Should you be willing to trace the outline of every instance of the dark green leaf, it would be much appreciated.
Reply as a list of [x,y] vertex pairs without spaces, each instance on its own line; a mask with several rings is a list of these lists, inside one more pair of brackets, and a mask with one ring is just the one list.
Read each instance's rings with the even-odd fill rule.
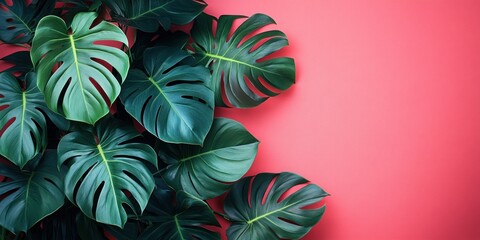
[[[276,23],[269,17],[262,14],[256,14],[250,17],[236,29],[229,38],[234,20],[245,17],[239,16],[221,16],[217,22],[216,32],[214,34],[213,25],[214,17],[202,13],[195,21],[191,34],[194,41],[193,45],[199,62],[212,70],[213,86],[216,96],[216,105],[218,106],[253,107],[265,101],[268,97],[275,96],[281,91],[288,89],[295,81],[295,65],[293,59],[285,57],[272,58],[268,60],[262,60],[266,57],[286,46],[288,42],[284,33],[275,30],[254,34],[257,30],[267,25]],[[223,93],[226,97],[227,102],[222,99]],[[260,94],[256,93],[252,88],[256,89]]]
[[[270,239],[298,239],[305,235],[321,218],[325,210],[325,206],[318,209],[306,209],[304,208],[320,201],[328,194],[316,185],[312,184],[308,184],[308,181],[296,174],[284,172],[279,174],[265,173],[258,174],[254,177],[245,178],[233,185],[232,189],[226,197],[224,208],[227,216],[233,224],[227,229],[228,239],[233,240]],[[291,188],[301,184],[307,184],[297,191],[282,199],[282,196]],[[268,186],[273,182],[270,190]]]
[[55,4],[55,0],[32,0],[30,4],[27,4],[25,0],[14,0],[12,5],[7,4],[7,0],[0,0],[0,40],[7,43],[28,43],[33,38],[36,26],[41,18],[51,13]]
[[186,193],[179,191],[176,195],[174,191],[168,189],[162,181],[157,181],[157,187],[145,212],[141,218],[151,223],[151,224],[141,235],[138,239],[145,240],[155,239],[168,240],[179,240],[190,239],[209,240],[220,239],[219,234],[203,227],[206,226],[220,226],[215,217],[213,212],[205,202],[189,197]]
[[102,0],[112,11],[112,15],[113,19],[123,24],[136,28],[145,32],[154,32],[158,29],[160,25],[167,31],[172,23],[182,25],[190,22],[202,12],[206,5],[202,0],[147,0],[143,1],[133,0]]
[[[58,165],[66,165],[68,169],[65,179],[65,193],[68,198],[81,209],[85,215],[99,222],[123,227],[127,219],[126,206],[140,214],[146,206],[154,187],[154,181],[151,172],[143,162],[151,163],[156,166],[157,160],[154,150],[147,144],[130,142],[139,135],[135,129],[111,118],[107,118],[96,124],[93,131],[81,131],[69,133],[62,138],[58,146],[59,160]],[[130,198],[125,191],[131,194]]]
[[71,23],[75,15],[81,12],[97,11],[101,5],[101,1],[99,0],[56,0],[57,4],[61,4],[61,7],[57,9],[55,15],[60,16],[68,23]]
[[38,154],[44,150],[47,144],[47,123],[44,114],[48,114],[55,118],[56,116],[46,107],[43,96],[38,89],[36,84],[34,72],[27,74],[24,81],[19,81],[12,75],[8,73],[0,73],[0,154],[21,168]]
[[[92,24],[96,17],[96,13],[80,13],[76,15],[71,25],[71,35],[65,23],[61,18],[54,16],[47,16],[40,21],[33,42],[31,55],[38,77],[37,83],[40,91],[44,93],[47,105],[50,109],[63,115],[68,119],[93,124],[109,112],[110,103],[114,102],[120,92],[122,83],[129,69],[129,59],[126,53],[112,46],[101,45],[98,41],[116,41],[127,45],[127,39],[125,35],[118,27],[104,21],[93,27]],[[121,79],[117,79],[107,67],[102,64],[100,60],[109,63],[119,74]],[[56,64],[60,64],[57,70],[52,74]],[[108,99],[105,101],[103,95]]]
[[180,31],[172,32],[168,32],[160,28],[157,32],[151,33],[142,32],[137,29],[136,34],[135,41],[131,49],[131,56],[133,59],[133,67],[138,68],[143,68],[143,55],[146,49],[152,47],[160,46],[171,47],[181,49],[186,45],[190,35]]
[[61,176],[56,166],[57,160],[56,152],[47,150],[37,167],[31,171],[22,171],[17,167],[0,162],[0,176],[4,176],[7,178],[0,182],[0,196],[5,196],[0,202],[0,224],[13,233],[25,232],[32,226],[39,221],[57,210],[64,204],[63,183]]
[[78,232],[80,239],[85,240],[107,240],[107,239],[104,234],[103,229],[98,223],[81,213],[80,213],[76,216],[76,220]]
[[194,67],[187,65],[175,65],[189,57],[189,54],[178,49],[165,47],[155,47],[145,51],[144,58],[145,71],[133,68],[129,73],[123,87],[120,97],[125,106],[126,110],[150,132],[162,140],[167,142],[176,143],[201,144],[211,126],[213,119],[214,98],[212,90],[208,88],[209,72],[206,68],[199,66]]
[[[64,206],[51,215],[42,220],[40,224],[37,224],[33,227],[26,233],[25,240],[79,240],[79,232],[76,226],[76,216],[80,213],[78,209],[67,202]],[[88,229],[88,233],[94,230],[92,229]],[[94,240],[93,238],[88,240]]]
[[226,191],[230,186],[231,182],[234,182],[241,178],[248,170],[253,162],[257,152],[259,142],[239,123],[229,119],[221,118],[216,118],[204,142],[203,147],[189,145],[163,144],[159,146],[160,150],[159,155],[169,166],[161,172],[162,176],[168,184],[176,189],[182,190],[196,197],[203,199],[208,199],[218,196]]

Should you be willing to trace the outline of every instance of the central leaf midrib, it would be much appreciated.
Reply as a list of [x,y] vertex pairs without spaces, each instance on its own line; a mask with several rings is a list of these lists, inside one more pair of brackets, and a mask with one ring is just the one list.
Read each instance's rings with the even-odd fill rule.
[[169,99],[165,93],[164,93],[162,89],[156,82],[152,77],[148,77],[148,80],[153,84],[151,85],[155,86],[160,93],[167,102],[170,107],[171,105],[171,108],[175,113],[188,128],[193,132],[194,132],[192,128],[190,127],[182,116],[177,110],[175,106]]
[[77,77],[81,91],[82,97],[84,104],[85,108],[88,106],[87,103],[83,85],[81,77],[81,75],[79,67],[79,63],[77,54],[77,50],[75,45],[75,41],[73,37],[74,36],[70,34],[69,37],[70,42],[74,60],[75,67],[76,69]]
[[135,20],[145,15],[153,12],[163,8],[167,5],[171,3],[172,2],[174,1],[172,0],[162,5],[151,9],[140,14],[134,16],[128,19],[131,20]]
[[248,221],[247,220],[247,224],[251,224],[263,218],[268,217],[268,216],[288,208],[294,205],[296,203],[292,203],[280,208],[273,211],[269,212],[266,213],[256,217]]
[[176,226],[177,229],[180,237],[182,239],[180,240],[185,240],[185,239],[181,231],[181,227],[178,221],[177,214],[176,216],[175,214],[174,219]]
[[99,143],[97,146],[97,149],[102,159],[102,161],[106,168],[110,181],[110,185],[112,189],[114,198],[114,200],[118,207],[118,202],[115,189],[113,182],[113,176],[110,169],[109,165],[108,160],[105,155],[103,149]]
[[244,62],[231,58],[226,57],[221,55],[214,54],[206,52],[203,54],[208,57],[218,59],[218,60],[230,62],[235,63],[242,65],[259,70],[265,72],[276,74],[276,73],[266,70],[248,63]]

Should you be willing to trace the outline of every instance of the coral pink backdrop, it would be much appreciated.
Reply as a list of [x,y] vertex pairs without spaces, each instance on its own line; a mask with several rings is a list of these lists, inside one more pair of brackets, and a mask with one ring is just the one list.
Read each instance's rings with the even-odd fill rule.
[[295,57],[298,71],[297,84],[283,95],[269,100],[258,108],[245,110],[222,110],[218,115],[231,117],[241,122],[261,141],[259,154],[250,173],[290,171],[299,173],[327,190],[332,196],[326,199],[327,209],[325,216],[304,239],[308,240],[437,239],[480,240],[480,0],[407,0],[397,1],[375,0],[305,0],[301,1],[281,0],[206,0],[209,4],[206,11],[212,15],[265,13],[277,20],[277,27],[288,35],[291,46],[282,53]]

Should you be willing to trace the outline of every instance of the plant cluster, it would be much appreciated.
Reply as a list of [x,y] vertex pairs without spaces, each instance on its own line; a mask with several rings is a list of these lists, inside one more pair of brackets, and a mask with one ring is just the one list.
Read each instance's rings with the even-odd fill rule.
[[[292,173],[265,173],[243,178],[256,156],[259,141],[239,123],[230,119],[214,117],[215,107],[254,107],[287,89],[295,82],[295,67],[293,58],[270,56],[288,44],[286,37],[280,30],[257,31],[275,21],[262,13],[248,17],[227,15],[216,18],[203,13],[207,3],[200,0],[13,0],[0,0],[0,49],[16,47],[21,51],[6,53],[1,59],[5,68],[0,74],[0,154],[4,159],[0,161],[0,239],[173,239],[220,239],[216,214],[231,222],[227,230],[228,239],[298,239],[305,235],[322,216],[325,208],[306,208],[328,195],[321,188]],[[206,200],[225,194],[224,213],[213,211]],[[172,26],[192,23],[191,32],[173,31]],[[245,20],[237,27],[233,24],[238,19]],[[303,186],[294,192],[288,190],[299,185]],[[130,45],[127,32],[133,35]]]

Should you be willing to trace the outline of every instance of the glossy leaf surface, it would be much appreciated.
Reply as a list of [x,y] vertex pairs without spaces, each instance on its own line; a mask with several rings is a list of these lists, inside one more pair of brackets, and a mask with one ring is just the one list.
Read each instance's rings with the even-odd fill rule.
[[[202,64],[211,68],[213,80],[212,84],[215,91],[217,106],[227,106],[231,105],[240,108],[256,106],[265,101],[268,97],[275,96],[281,91],[288,89],[295,81],[295,66],[293,58],[277,57],[266,60],[262,59],[289,45],[287,39],[283,32],[275,30],[258,33],[254,33],[265,26],[276,23],[269,17],[262,14],[256,14],[247,19],[229,35],[232,31],[233,21],[246,17],[225,15],[220,17],[218,21],[211,16],[202,13],[195,21],[191,34],[194,41],[193,47],[196,52],[198,61]],[[212,26],[215,20],[217,25],[215,33]],[[226,101],[221,97],[225,93]]]
[[[115,47],[100,44],[99,41],[114,41],[128,44],[125,34],[117,27],[102,20],[98,25],[92,26],[93,22],[97,16],[96,13],[89,12],[76,14],[69,29],[62,19],[56,16],[47,16],[39,22],[33,42],[31,55],[38,77],[37,83],[40,90],[44,95],[49,108],[63,115],[68,119],[93,124],[108,113],[110,104],[119,96],[121,85],[129,69],[129,63],[128,54]],[[105,62],[112,66],[120,75],[120,79],[116,78],[107,66],[103,64]],[[58,65],[58,69],[52,72]]]
[[201,66],[178,65],[182,60],[189,58],[189,54],[176,48],[156,47],[144,51],[144,70],[134,69],[130,71],[124,84],[120,98],[124,104],[127,111],[150,132],[164,141],[174,143],[202,144],[211,126],[213,119],[214,98],[212,90],[208,86],[210,75],[209,71]]
[[182,25],[190,22],[203,11],[206,5],[202,0],[146,0],[142,1],[134,0],[102,0],[112,11],[112,16],[114,20],[129,26],[134,27],[145,32],[154,32],[158,29],[160,25],[167,31],[172,23]]
[[57,154],[53,151],[46,151],[44,155],[35,169],[26,171],[22,171],[17,167],[0,162],[0,176],[4,176],[7,178],[0,182],[0,196],[5,196],[0,201],[0,225],[14,233],[25,232],[36,223],[58,209],[64,204],[63,181],[56,165],[57,159]]
[[[233,185],[232,189],[226,197],[224,208],[226,214],[232,223],[227,230],[228,239],[233,240],[268,239],[298,239],[305,235],[321,218],[325,210],[325,206],[318,209],[306,209],[305,207],[318,202],[328,195],[325,191],[313,184],[309,184],[307,180],[293,173],[284,172],[279,174],[265,173],[258,174],[254,177],[249,177],[245,178]],[[301,188],[282,199],[286,192],[293,187],[302,184],[308,184]],[[273,182],[270,189],[268,186]]]
[[85,215],[99,222],[123,227],[127,219],[126,206],[140,214],[146,206],[154,187],[153,175],[144,163],[149,163],[156,166],[157,160],[154,150],[148,145],[141,143],[129,142],[140,135],[133,128],[113,119],[108,118],[101,121],[94,127],[93,132],[87,131],[80,131],[69,133],[62,138],[58,146],[59,160],[58,165],[66,165],[68,169],[65,179],[65,193],[69,200],[79,207]]
[[248,170],[253,162],[257,152],[259,142],[239,123],[230,119],[220,118],[216,118],[211,129],[204,142],[203,147],[189,145],[163,144],[159,146],[160,151],[159,156],[169,165],[160,173],[168,184],[176,189],[182,190],[196,197],[203,199],[209,199],[218,196],[227,190],[231,184],[241,178]]

